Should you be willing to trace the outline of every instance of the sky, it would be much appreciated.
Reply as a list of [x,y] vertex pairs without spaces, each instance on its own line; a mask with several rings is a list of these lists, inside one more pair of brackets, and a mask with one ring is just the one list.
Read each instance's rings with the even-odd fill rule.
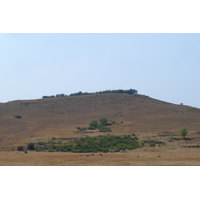
[[200,95],[199,91],[200,81],[199,77],[200,71],[200,34],[196,33],[101,33],[17,33],[0,33],[0,61],[1,65],[0,82],[0,89],[1,91],[0,102],[6,102],[16,100],[38,99],[45,95],[53,95],[63,93],[68,95],[72,93],[80,91],[85,92],[93,92],[112,89],[136,89],[140,94],[171,103],[187,105],[200,108]]

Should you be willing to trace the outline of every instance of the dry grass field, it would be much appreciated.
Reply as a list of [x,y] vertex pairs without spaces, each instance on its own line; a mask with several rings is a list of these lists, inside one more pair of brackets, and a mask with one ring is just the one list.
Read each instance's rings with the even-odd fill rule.
[[[200,129],[200,109],[187,106],[172,104],[154,99],[143,95],[117,94],[94,94],[92,95],[86,95],[62,97],[33,100],[14,101],[6,103],[0,103],[0,165],[13,166],[97,166],[136,166],[189,165],[200,165],[200,157],[199,153],[200,149],[200,137],[199,133]],[[82,127],[87,126],[91,121],[100,119],[102,117],[124,123],[112,125],[112,132],[108,134],[117,135],[130,134],[135,133],[139,140],[160,141],[167,145],[151,147],[147,144],[142,148],[134,150],[127,150],[123,152],[113,153],[87,153],[51,152],[41,152],[29,151],[26,153],[17,151],[17,146],[21,145],[25,146],[31,142],[36,143],[39,141],[47,141],[53,137],[60,138],[79,138],[85,136],[96,136],[102,134],[107,134],[94,131],[86,133],[81,132],[77,132],[76,127],[78,126]],[[183,140],[180,134],[180,130],[185,127],[189,130],[185,140]],[[21,119],[15,118],[14,115],[21,115]]]

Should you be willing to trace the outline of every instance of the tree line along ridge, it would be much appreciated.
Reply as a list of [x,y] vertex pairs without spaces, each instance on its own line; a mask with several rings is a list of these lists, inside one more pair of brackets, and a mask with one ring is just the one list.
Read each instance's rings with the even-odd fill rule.
[[[125,90],[121,89],[117,89],[119,90],[107,90],[95,92],[88,93],[90,92],[84,92],[78,91],[80,92],[70,94],[69,96],[78,96],[83,95],[97,94],[101,94],[114,93],[119,93],[134,94],[138,94],[138,91],[134,89]],[[69,95],[67,95],[63,93],[62,94],[58,94],[49,96],[46,96],[46,95],[41,98],[48,98],[63,97],[67,96]]]

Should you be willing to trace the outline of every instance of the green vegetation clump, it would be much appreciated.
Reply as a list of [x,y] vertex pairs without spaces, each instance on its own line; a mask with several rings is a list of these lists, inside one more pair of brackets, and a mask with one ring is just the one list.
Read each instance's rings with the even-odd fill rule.
[[86,129],[91,130],[95,130],[96,128],[92,126],[90,126]]
[[99,131],[102,132],[111,132],[111,128],[110,128],[103,126],[99,126]]
[[93,120],[90,124],[89,122],[89,126],[94,128],[94,129],[98,128],[98,124],[97,120]]
[[23,116],[17,115],[15,115],[15,118],[21,119],[22,117]]
[[54,144],[57,143],[52,140],[50,140],[49,142],[48,140],[48,144]]
[[48,96],[46,96],[46,95],[41,98],[49,98],[60,97],[64,97],[68,95],[66,95],[62,93],[63,94],[59,94]]
[[41,141],[37,141],[39,142],[36,144],[40,145],[44,145],[45,143]]
[[143,141],[141,141],[140,145],[142,146],[140,147],[144,147],[145,143],[144,139]]
[[155,147],[156,144],[154,143],[149,143],[150,148],[151,147]]
[[77,130],[81,130],[83,128],[79,127],[77,127],[76,126]]
[[57,143],[47,142],[46,145],[40,145],[35,147],[36,152],[37,151],[46,151],[53,152],[57,151],[68,152],[80,153],[95,152],[103,152],[105,153],[110,151],[115,152],[119,152],[120,150],[124,150],[128,149],[130,150],[134,149],[139,148],[141,147],[140,143],[136,137],[131,135],[124,135],[120,136],[112,135],[102,136],[104,135],[98,135],[100,136],[90,137],[88,136],[77,139],[79,140],[74,140],[72,143],[64,144],[60,141]]

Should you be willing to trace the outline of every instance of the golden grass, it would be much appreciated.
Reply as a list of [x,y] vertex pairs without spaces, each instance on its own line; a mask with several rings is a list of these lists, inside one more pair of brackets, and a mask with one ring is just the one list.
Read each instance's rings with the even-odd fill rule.
[[100,155],[100,153],[94,153],[94,155],[91,153],[82,154],[78,153],[76,154],[72,153],[52,152],[34,152],[34,151],[26,153],[13,151],[7,152],[0,152],[0,158],[1,166],[200,166],[200,161],[199,150],[193,149],[169,149],[166,151],[146,151],[138,150],[130,152],[122,153],[101,153],[103,156]]

